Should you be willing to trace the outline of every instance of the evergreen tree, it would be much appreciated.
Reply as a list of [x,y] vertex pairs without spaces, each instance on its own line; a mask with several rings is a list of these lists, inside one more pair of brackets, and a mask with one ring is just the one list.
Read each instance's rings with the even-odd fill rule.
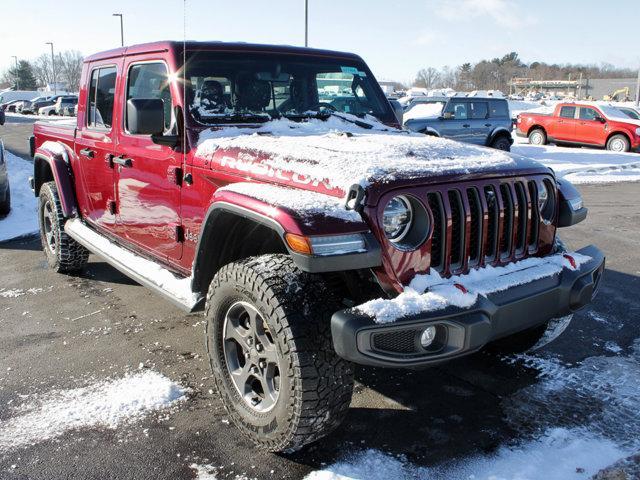
[[36,90],[37,84],[31,64],[25,60],[20,60],[16,66],[8,71],[13,80],[15,90]]

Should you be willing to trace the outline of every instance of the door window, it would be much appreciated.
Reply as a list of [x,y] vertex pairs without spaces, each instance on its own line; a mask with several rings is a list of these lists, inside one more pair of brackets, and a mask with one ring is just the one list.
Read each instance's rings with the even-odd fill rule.
[[91,77],[89,95],[89,103],[87,123],[87,127],[98,128],[111,128],[113,115],[114,98],[115,94],[116,71],[116,67],[105,67],[93,70]]
[[453,114],[453,118],[457,120],[466,120],[468,117],[468,108],[466,103],[460,102],[450,102],[445,109],[445,113],[449,113]]
[[506,101],[490,101],[490,117],[495,118],[508,118],[509,114],[508,105]]
[[470,102],[471,110],[471,119],[486,119],[488,115],[488,106],[487,102]]
[[[164,115],[165,131],[170,130],[172,122],[172,103],[167,70],[165,63],[146,63],[131,66],[128,78],[126,100],[133,99],[162,99],[164,106]],[[126,113],[126,102],[124,103],[126,123],[127,122]],[[129,131],[128,122],[125,129]]]
[[581,107],[580,110],[579,114],[579,118],[582,120],[589,120],[593,121],[594,120],[599,116],[595,109],[591,108],[589,108]]
[[572,106],[562,106],[560,112],[560,117],[571,119],[575,118],[575,115],[576,107]]

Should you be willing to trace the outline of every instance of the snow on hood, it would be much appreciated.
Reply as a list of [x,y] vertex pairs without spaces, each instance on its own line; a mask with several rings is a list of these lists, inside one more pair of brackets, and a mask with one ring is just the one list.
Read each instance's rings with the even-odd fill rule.
[[[370,116],[363,119],[347,114],[340,114],[341,118],[333,116],[325,120],[311,119],[305,122],[295,122],[285,119],[272,120],[257,128],[240,128],[232,127],[200,132],[196,155],[210,162],[218,150],[238,149],[266,156],[260,163],[271,168],[303,175],[345,192],[355,183],[365,187],[373,183],[385,183],[397,180],[408,180],[443,174],[465,174],[482,171],[499,170],[516,164],[514,158],[505,152],[386,127]],[[352,123],[354,120],[371,124],[373,128],[366,129]]]

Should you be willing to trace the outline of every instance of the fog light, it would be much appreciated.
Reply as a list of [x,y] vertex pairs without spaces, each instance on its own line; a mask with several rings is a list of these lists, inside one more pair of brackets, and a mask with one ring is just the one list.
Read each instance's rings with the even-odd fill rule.
[[436,337],[436,326],[428,326],[422,333],[420,339],[421,346],[424,348],[428,348],[432,344]]

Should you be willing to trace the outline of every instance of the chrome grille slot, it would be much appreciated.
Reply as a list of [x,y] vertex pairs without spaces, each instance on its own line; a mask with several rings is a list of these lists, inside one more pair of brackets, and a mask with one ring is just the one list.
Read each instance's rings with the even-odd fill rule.
[[531,253],[536,251],[538,247],[539,225],[539,217],[540,219],[538,208],[538,196],[536,182],[532,180],[528,182],[529,192],[529,196],[531,200],[531,225],[529,237],[527,243],[529,252]]
[[484,190],[486,203],[487,203],[488,215],[488,220],[487,245],[485,251],[485,257],[487,262],[491,262],[496,259],[498,230],[499,224],[499,207],[496,195],[495,188],[492,186],[486,186]]

